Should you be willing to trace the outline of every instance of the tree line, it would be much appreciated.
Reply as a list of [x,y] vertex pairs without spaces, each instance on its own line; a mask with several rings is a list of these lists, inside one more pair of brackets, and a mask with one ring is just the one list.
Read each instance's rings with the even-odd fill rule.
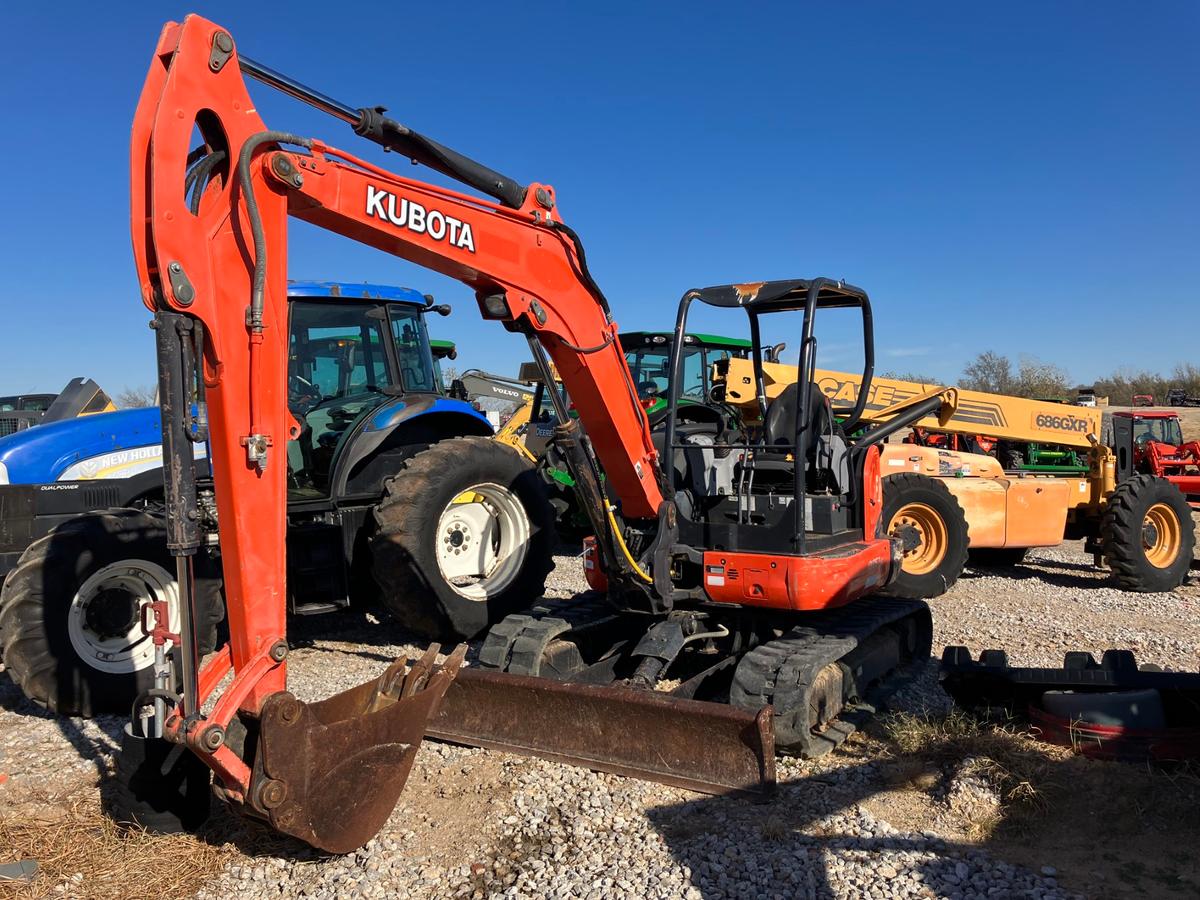
[[[1077,396],[1079,390],[1090,386],[1074,384],[1065,368],[1024,355],[1015,364],[1008,356],[985,350],[965,366],[957,386],[966,389],[1036,399],[1069,400]],[[1130,406],[1134,395],[1151,395],[1157,405],[1165,405],[1169,389],[1182,389],[1191,397],[1200,397],[1200,366],[1189,363],[1179,363],[1168,375],[1122,367],[1091,385],[1098,397],[1108,397],[1111,405]],[[939,381],[925,374],[910,372],[900,373],[886,372],[883,377],[935,384]]]

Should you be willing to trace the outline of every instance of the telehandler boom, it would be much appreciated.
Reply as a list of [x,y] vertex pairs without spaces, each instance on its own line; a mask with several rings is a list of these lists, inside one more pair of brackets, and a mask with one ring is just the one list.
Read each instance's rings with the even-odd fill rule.
[[[1019,561],[1029,548],[1055,546],[1067,539],[1086,538],[1098,564],[1103,558],[1125,590],[1154,593],[1179,587],[1188,574],[1193,554],[1194,537],[1186,497],[1189,481],[1169,478],[1142,462],[1159,446],[1148,429],[1132,435],[1135,413],[1113,413],[1107,429],[1100,410],[984,392],[959,390],[950,417],[921,419],[912,426],[954,436],[988,435],[999,440],[998,456],[1006,445],[1056,445],[1078,453],[1084,463],[1081,472],[1056,475],[1008,470],[995,456],[907,443],[889,443],[883,450],[885,529],[916,528],[917,543],[906,552],[905,569],[899,580],[908,596],[934,597],[955,582],[965,561],[967,542],[979,561],[1002,564]],[[889,406],[922,397],[932,386],[893,378],[878,379],[862,390],[862,379],[854,373],[816,370],[816,384],[831,403],[848,409],[860,395],[867,398],[861,422],[878,423],[890,419]],[[753,368],[746,360],[732,359],[721,363],[715,377],[724,388],[724,399],[753,419],[758,407]],[[765,397],[777,397],[796,377],[792,367],[763,363]],[[953,506],[940,501],[924,488],[912,490],[910,473],[934,476],[943,486],[942,499],[952,498]],[[959,535],[958,521],[965,516],[966,526]]]
[[[179,573],[182,635],[170,635],[162,612],[151,631],[181,649],[163,662],[158,688],[142,698],[149,713],[127,728],[124,770],[153,780],[162,741],[186,745],[196,783],[216,772],[218,793],[245,813],[317,846],[342,853],[366,841],[383,825],[403,785],[428,720],[437,735],[712,789],[758,789],[773,778],[772,739],[797,752],[821,753],[853,730],[838,714],[887,690],[908,664],[928,659],[932,626],[924,603],[874,598],[898,574],[902,542],[880,534],[879,439],[943,405],[931,396],[860,440],[847,441],[814,386],[816,313],[834,306],[861,310],[867,354],[864,385],[873,374],[870,302],[864,290],[826,279],[733,284],[686,292],[680,304],[666,427],[652,431],[629,372],[607,301],[590,275],[580,239],[561,219],[553,187],[521,184],[420,135],[376,109],[348,107],[238,53],[229,32],[195,15],[163,28],[135,116],[131,152],[132,235],[141,295],[155,317],[162,403],[168,535]],[[603,598],[505,619],[486,637],[481,669],[457,673],[463,650],[437,666],[434,649],[411,668],[400,659],[379,679],[315,704],[302,702],[286,691],[284,515],[286,467],[278,451],[298,427],[286,405],[287,218],[294,217],[455,278],[474,289],[482,316],[526,336],[547,383],[552,361],[578,412],[578,422],[560,408],[557,436],[596,534],[588,561]],[[804,311],[799,385],[766,409],[767,441],[749,442],[716,405],[679,405],[680,356],[689,305],[697,302],[745,312],[758,358],[760,319],[778,312]],[[487,200],[399,176],[317,139],[266,128],[245,88],[243,73],[350,123],[357,133],[495,199]],[[199,544],[191,442],[209,441],[228,607],[230,642],[200,666],[190,608],[190,560]],[[668,671],[682,683],[669,696],[651,690]],[[553,721],[530,729],[530,715],[558,709]],[[151,819],[133,795],[127,817]],[[425,528],[428,542],[454,539]],[[689,765],[707,765],[709,776],[695,777]]]

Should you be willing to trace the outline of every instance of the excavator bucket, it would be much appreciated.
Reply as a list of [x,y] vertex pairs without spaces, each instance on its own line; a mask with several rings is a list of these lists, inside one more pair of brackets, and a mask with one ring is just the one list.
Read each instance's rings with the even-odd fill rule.
[[383,827],[401,794],[423,737],[538,757],[711,794],[731,794],[766,798],[775,788],[774,742],[770,707],[751,714],[725,705],[677,698],[652,691],[554,681],[475,668],[461,669],[467,646],[461,645],[443,664],[436,664],[438,644],[412,665],[402,656],[378,679],[316,703],[306,704],[287,692],[274,693],[262,706],[250,806],[276,829],[332,854],[349,852],[365,844]]
[[710,794],[732,794],[764,799],[772,794],[776,782],[774,736],[770,707],[751,713],[722,704],[683,699],[655,691],[559,681],[474,668],[461,671],[426,731],[431,738],[537,757]]
[[347,853],[363,845],[381,829],[394,808],[409,775],[427,725],[458,674],[467,650],[463,644],[440,665],[435,662],[439,647],[435,644],[412,666],[402,656],[380,678],[316,703],[306,704],[285,691],[268,697],[261,711],[258,751],[255,758],[251,805],[278,830],[331,853]]

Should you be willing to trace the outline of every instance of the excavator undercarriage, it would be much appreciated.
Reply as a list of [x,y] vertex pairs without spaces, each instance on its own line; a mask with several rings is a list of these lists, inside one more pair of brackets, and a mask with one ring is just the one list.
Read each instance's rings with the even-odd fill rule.
[[[815,384],[815,320],[828,309],[860,310],[865,348],[864,385],[870,385],[874,363],[870,300],[861,288],[827,279],[740,283],[688,291],[680,302],[667,407],[648,417],[629,371],[607,300],[589,273],[582,242],[563,221],[551,186],[517,183],[369,108],[351,108],[239,54],[228,31],[195,15],[163,29],[135,118],[131,154],[132,234],[143,302],[154,313],[158,342],[169,547],[177,562],[181,627],[172,633],[165,605],[146,624],[158,648],[156,688],[140,698],[128,745],[180,744],[215,775],[217,795],[241,810],[318,847],[340,853],[370,839],[395,803],[423,735],[535,755],[712,792],[767,793],[774,782],[774,750],[818,755],[835,745],[930,653],[930,613],[920,601],[885,597],[899,572],[905,541],[881,529],[880,441],[925,415],[946,415],[949,397],[937,391],[897,407],[889,422],[857,431],[864,400],[839,424]],[[435,648],[415,663],[398,660],[378,679],[324,701],[305,703],[287,692],[284,539],[285,469],[276,454],[297,427],[286,406],[287,219],[300,219],[457,279],[474,289],[482,316],[526,336],[545,384],[560,378],[576,409],[572,418],[555,390],[556,441],[593,528],[584,561],[593,596],[506,618],[489,632],[476,667],[462,668],[463,648],[438,665]],[[751,437],[720,403],[679,402],[688,308],[697,302],[746,314],[764,428]],[[266,128],[246,90],[244,74],[350,123],[357,134],[448,176],[493,200],[405,178],[313,138]],[[192,444],[209,443],[229,621],[229,643],[203,662],[196,652],[191,561],[200,544]],[[781,311],[804,316],[795,386],[766,404],[760,324]],[[149,823],[140,804],[172,781],[161,767],[133,773],[120,817]]]

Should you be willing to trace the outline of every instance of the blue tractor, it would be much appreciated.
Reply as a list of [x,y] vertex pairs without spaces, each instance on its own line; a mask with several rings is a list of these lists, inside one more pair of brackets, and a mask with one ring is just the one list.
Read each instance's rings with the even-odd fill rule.
[[[337,610],[359,601],[381,600],[403,626],[426,637],[466,639],[539,597],[553,560],[553,513],[537,473],[515,450],[492,440],[489,421],[467,403],[444,397],[424,319],[430,311],[447,315],[450,309],[411,289],[365,284],[293,282],[290,287],[288,402],[300,434],[288,443],[288,601],[293,614],[307,615]],[[154,647],[141,624],[150,602],[178,603],[163,521],[161,422],[157,407],[114,412],[40,426],[0,440],[0,648],[7,671],[28,697],[59,713],[84,715],[123,710],[153,682]],[[213,649],[225,609],[211,482],[200,490],[201,517],[210,542],[196,564],[198,619],[205,622],[201,651]],[[196,444],[197,470],[207,473],[205,445]]]

